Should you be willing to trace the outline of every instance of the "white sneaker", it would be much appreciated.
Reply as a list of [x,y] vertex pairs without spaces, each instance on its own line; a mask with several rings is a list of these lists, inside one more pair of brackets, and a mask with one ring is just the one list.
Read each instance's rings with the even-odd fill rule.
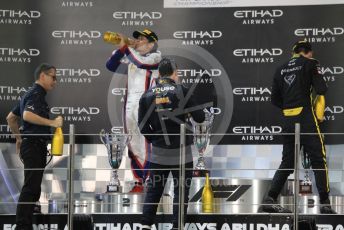
[[150,226],[146,225],[142,225],[141,230],[149,230],[152,228]]

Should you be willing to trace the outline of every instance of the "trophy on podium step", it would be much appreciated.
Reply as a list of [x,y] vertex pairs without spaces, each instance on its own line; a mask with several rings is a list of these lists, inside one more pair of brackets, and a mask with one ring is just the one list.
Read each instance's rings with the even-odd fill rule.
[[309,172],[310,166],[310,160],[308,155],[304,150],[302,147],[302,164],[305,170],[304,175],[304,180],[301,180],[299,186],[299,190],[300,194],[304,194],[304,195],[308,194],[312,194],[312,182],[310,178]]
[[210,134],[214,119],[214,114],[210,109],[210,113],[207,109],[204,109],[205,115],[205,121],[201,123],[198,123],[193,120],[191,120],[193,128],[193,134],[194,144],[197,150],[198,150],[199,156],[197,163],[193,172],[193,176],[196,177],[205,177],[208,172],[209,174],[209,170],[206,169],[205,161],[204,160],[204,156],[206,149],[209,144],[211,134]]
[[120,181],[118,178],[118,173],[117,171],[120,166],[122,159],[123,154],[127,145],[130,141],[131,139],[131,135],[129,134],[121,134],[113,133],[109,134],[104,131],[106,130],[101,130],[100,135],[100,139],[102,143],[106,146],[108,157],[109,163],[111,167],[113,170],[111,174],[110,182],[107,186],[107,192],[122,192],[122,187],[121,189]]

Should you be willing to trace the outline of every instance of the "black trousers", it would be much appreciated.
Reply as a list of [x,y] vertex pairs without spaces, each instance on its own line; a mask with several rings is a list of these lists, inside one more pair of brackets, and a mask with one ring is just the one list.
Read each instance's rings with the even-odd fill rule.
[[[141,223],[144,225],[150,225],[154,224],[157,208],[165,186],[168,176],[171,171],[174,183],[173,216],[173,224],[176,228],[178,224],[179,202],[179,165],[165,165],[150,163],[150,177],[147,185],[148,189],[146,195],[143,208],[143,215]],[[184,208],[184,212],[186,215],[187,208],[188,196],[191,182],[192,178],[193,168],[193,162],[185,163],[185,181]]]
[[[46,141],[36,138],[24,138],[22,142],[20,150],[20,154],[24,164],[24,184],[21,191],[18,202],[17,206],[16,215],[16,230],[32,230],[32,219],[34,206],[35,202],[39,201],[41,192],[41,184],[43,176],[44,169],[46,165],[47,151],[47,146]],[[27,170],[32,169],[34,170]]]
[[[309,155],[312,169],[318,169],[314,171],[316,184],[320,197],[320,201],[324,201],[328,198],[328,194],[330,190],[329,187],[328,173],[326,161],[326,154],[323,137],[321,135],[319,126],[311,107],[305,107],[299,116],[284,117],[283,132],[286,133],[295,133],[295,123],[300,123],[301,131],[300,143],[306,153]],[[295,135],[283,135],[284,140],[283,144],[282,161],[278,169],[292,169],[290,170],[277,170],[273,178],[271,187],[269,194],[272,198],[277,198],[289,175],[293,173],[294,163],[294,151]]]

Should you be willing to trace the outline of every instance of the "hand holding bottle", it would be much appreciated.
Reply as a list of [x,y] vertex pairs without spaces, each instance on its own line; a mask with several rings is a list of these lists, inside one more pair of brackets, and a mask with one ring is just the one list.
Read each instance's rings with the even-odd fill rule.
[[59,116],[57,117],[53,120],[52,127],[58,128],[56,127],[62,127],[63,125],[63,120],[62,116]]

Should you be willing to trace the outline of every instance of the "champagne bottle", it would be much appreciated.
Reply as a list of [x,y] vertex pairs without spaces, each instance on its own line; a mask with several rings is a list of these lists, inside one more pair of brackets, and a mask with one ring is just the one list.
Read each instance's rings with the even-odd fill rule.
[[[103,36],[103,40],[108,43],[115,45],[118,45],[121,41],[121,37],[118,33],[109,31],[106,31]],[[125,38],[125,41],[124,42],[128,45],[132,44],[133,42],[134,41],[128,38]]]
[[315,100],[314,103],[315,114],[318,120],[321,122],[324,120],[325,102],[325,98],[324,95],[318,95]]
[[57,128],[56,128],[52,141],[52,155],[56,156],[60,156],[64,153],[63,152],[64,137],[63,134],[62,129],[63,128],[59,127]]
[[118,45],[120,43],[121,39],[120,35],[117,33],[109,31],[106,31],[103,36],[104,41],[108,43],[115,44],[113,45]]
[[214,211],[214,195],[211,186],[209,177],[209,173],[206,173],[206,176],[205,185],[203,189],[202,196],[202,212],[205,213],[213,213]]

